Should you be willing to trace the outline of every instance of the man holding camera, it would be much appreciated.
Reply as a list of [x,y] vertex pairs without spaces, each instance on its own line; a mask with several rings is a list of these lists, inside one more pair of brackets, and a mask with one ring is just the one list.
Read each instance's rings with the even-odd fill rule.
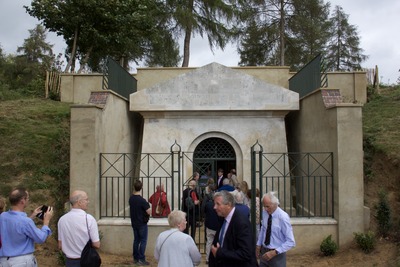
[[53,210],[51,206],[43,214],[43,225],[41,229],[37,228],[33,220],[33,218],[41,212],[41,207],[36,208],[29,218],[24,211],[29,202],[29,193],[23,188],[17,188],[12,191],[9,196],[11,207],[9,211],[1,213],[0,218],[0,236],[1,240],[0,255],[0,266],[6,267],[13,266],[37,267],[37,262],[33,253],[35,249],[34,243],[44,243],[49,235],[52,233],[49,227],[49,222],[53,215]]

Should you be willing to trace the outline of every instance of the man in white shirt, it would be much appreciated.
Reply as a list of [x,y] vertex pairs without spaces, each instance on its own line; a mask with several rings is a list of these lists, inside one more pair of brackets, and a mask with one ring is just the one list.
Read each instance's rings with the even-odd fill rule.
[[80,259],[82,251],[89,239],[89,237],[92,241],[92,246],[97,249],[100,248],[100,242],[97,222],[94,217],[86,212],[89,201],[86,191],[76,190],[70,195],[70,201],[72,208],[69,212],[61,217],[58,223],[58,247],[62,250],[66,257],[66,266],[71,267],[80,266]]

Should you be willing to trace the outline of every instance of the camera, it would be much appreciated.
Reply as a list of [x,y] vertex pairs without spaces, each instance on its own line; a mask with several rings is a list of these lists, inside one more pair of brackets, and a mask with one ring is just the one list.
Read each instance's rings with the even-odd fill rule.
[[41,212],[36,215],[36,217],[43,220],[43,218],[46,211],[47,213],[48,207],[49,206],[43,205],[42,205],[41,210]]

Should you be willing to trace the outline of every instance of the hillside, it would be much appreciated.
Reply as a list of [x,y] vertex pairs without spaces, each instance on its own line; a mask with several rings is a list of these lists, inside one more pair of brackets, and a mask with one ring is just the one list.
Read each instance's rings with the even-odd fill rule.
[[[19,185],[26,186],[31,193],[31,204],[28,211],[42,204],[54,205],[59,213],[63,210],[63,205],[68,198],[69,148],[69,105],[55,101],[40,99],[21,99],[0,102],[0,196],[6,197],[12,187]],[[340,248],[339,252],[333,257],[327,258],[320,255],[317,250],[314,254],[300,255],[293,255],[288,258],[288,266],[400,266],[399,244],[400,238],[400,87],[395,88],[382,88],[380,94],[370,94],[369,102],[365,104],[363,110],[365,165],[364,169],[365,175],[365,205],[371,209],[371,230],[377,233],[376,207],[378,200],[378,194],[383,190],[388,196],[392,217],[392,229],[389,236],[385,238],[378,238],[377,248],[370,255],[365,255],[355,244],[346,248]],[[43,245],[37,246],[37,256],[41,266],[55,266],[58,258],[55,239],[51,238]],[[132,260],[128,257],[124,257],[102,254],[105,266],[123,266]],[[56,218],[54,218],[52,228],[55,229]]]

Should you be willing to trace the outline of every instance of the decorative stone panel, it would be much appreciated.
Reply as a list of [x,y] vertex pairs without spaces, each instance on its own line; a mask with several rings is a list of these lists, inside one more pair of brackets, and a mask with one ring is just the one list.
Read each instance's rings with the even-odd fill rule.
[[343,100],[339,89],[321,89],[321,92],[324,104],[327,108],[334,106],[343,102]]
[[91,94],[89,100],[89,104],[99,105],[104,107],[107,101],[108,95],[111,93],[109,92],[102,92],[94,91],[96,92],[91,92]]

